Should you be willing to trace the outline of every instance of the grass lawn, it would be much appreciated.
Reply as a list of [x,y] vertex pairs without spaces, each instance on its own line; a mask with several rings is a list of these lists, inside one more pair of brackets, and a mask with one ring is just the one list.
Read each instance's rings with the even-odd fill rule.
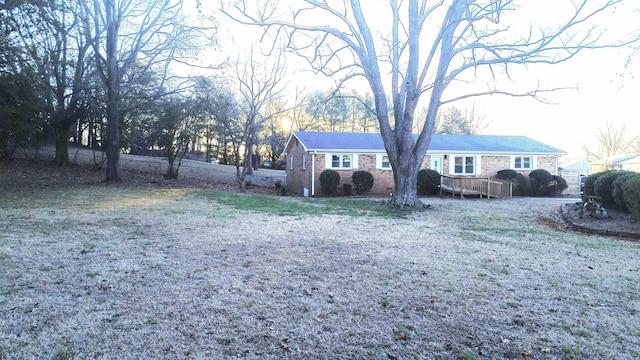
[[640,359],[640,243],[559,230],[549,226],[554,213],[566,199],[463,200],[428,199],[432,210],[405,215],[384,210],[377,199],[307,199],[230,193],[213,190],[93,185],[3,193],[0,197],[0,359],[203,359],[220,358],[275,359],[283,358],[310,359]]

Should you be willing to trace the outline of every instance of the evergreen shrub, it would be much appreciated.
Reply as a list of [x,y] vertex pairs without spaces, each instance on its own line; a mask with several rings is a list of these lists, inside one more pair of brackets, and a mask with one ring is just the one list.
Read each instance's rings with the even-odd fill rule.
[[327,195],[331,195],[335,193],[337,189],[340,182],[340,174],[336,171],[331,169],[327,169],[322,172],[319,179],[323,194]]
[[374,177],[370,172],[362,170],[354,172],[352,176],[352,181],[354,185],[357,194],[362,194],[367,192],[373,187],[374,181]]
[[632,178],[636,177],[640,177],[640,173],[626,171],[616,178],[612,184],[612,195],[614,200],[615,206],[619,209],[623,211],[628,212],[629,210],[627,206],[624,191],[624,184]]
[[627,208],[628,208],[634,220],[640,221],[640,176],[636,177],[633,177],[624,182],[622,187],[625,198]]
[[550,185],[550,184],[553,179],[553,175],[546,170],[542,169],[538,169],[530,172],[529,176],[531,187],[531,194],[534,196],[544,196],[544,188]]
[[418,171],[417,187],[418,195],[434,195],[438,193],[441,182],[441,176],[439,172],[435,170],[431,169],[423,169]]
[[617,178],[625,173],[624,171],[616,170],[610,170],[602,173],[597,179],[594,184],[594,195],[599,196],[601,199],[602,205],[606,207],[615,207],[615,201],[613,195],[613,183]]

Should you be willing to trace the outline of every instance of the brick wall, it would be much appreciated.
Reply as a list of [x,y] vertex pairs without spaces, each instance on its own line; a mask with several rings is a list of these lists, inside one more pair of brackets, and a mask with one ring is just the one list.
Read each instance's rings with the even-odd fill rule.
[[[310,183],[311,173],[311,160],[305,151],[303,147],[295,137],[293,137],[286,151],[286,158],[287,190],[291,195],[300,196],[304,196],[305,186],[308,190],[308,195],[311,195]],[[306,170],[304,163],[306,160]],[[293,168],[292,165],[292,159],[293,161]]]
[[557,174],[556,165],[556,158],[552,157],[545,157],[539,156],[538,159],[538,164],[537,168],[546,170],[552,174],[552,175],[556,175]]
[[487,176],[492,177],[496,175],[499,170],[508,169],[511,167],[510,160],[510,156],[482,156],[480,174],[483,176]]
[[[302,146],[294,139],[287,150],[287,186],[290,194],[300,196],[304,194],[304,188],[308,188],[308,196],[312,195],[312,183],[311,178],[314,172],[311,162],[314,157],[311,153],[305,153]],[[394,191],[395,186],[391,169],[376,169],[376,154],[358,154],[358,169],[336,169],[340,177],[340,183],[337,194],[344,194],[343,185],[350,184],[353,188],[352,176],[354,171],[359,170],[369,171],[374,177],[374,184],[369,194],[376,195],[385,195]],[[482,156],[480,173],[476,176],[495,176],[499,170],[511,168],[511,156]],[[315,196],[324,196],[319,179],[321,174],[325,169],[325,154],[315,154]],[[537,159],[537,168],[546,170],[553,174],[556,174],[556,158],[540,156]],[[449,175],[449,166],[452,156],[448,154],[443,160],[443,175]],[[429,169],[431,164],[431,155],[426,155],[421,165],[420,169]],[[290,169],[290,157],[294,157],[294,169]],[[306,156],[307,168],[303,169],[303,156]],[[519,171],[527,177],[531,170]]]
[[[376,154],[358,154],[358,169],[352,169],[336,170],[340,176],[340,183],[337,194],[343,195],[343,185],[346,184],[352,185],[353,188],[352,176],[355,171],[362,170],[370,172],[374,178],[374,185],[368,194],[377,195],[384,195],[393,191],[394,187],[393,174],[391,169],[376,169]],[[316,154],[316,164],[315,183],[316,195],[323,196],[319,178],[321,173],[325,170],[325,154]]]

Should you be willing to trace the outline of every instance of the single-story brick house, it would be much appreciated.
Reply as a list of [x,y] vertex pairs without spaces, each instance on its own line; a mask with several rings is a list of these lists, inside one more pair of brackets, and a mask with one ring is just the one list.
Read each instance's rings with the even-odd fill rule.
[[[392,171],[380,133],[352,133],[308,132],[300,131],[292,133],[286,144],[284,153],[287,163],[286,169],[288,190],[291,195],[308,196],[323,195],[319,180],[320,174],[326,169],[335,169],[340,175],[342,184],[352,184],[351,176],[355,170],[366,170],[374,175],[374,184],[370,194],[387,194],[393,191],[394,185]],[[544,169],[553,174],[558,173],[558,158],[566,152],[524,136],[451,135],[434,134],[421,167],[435,169],[442,175],[457,176],[492,177],[501,169],[512,169],[527,174],[534,169]]]

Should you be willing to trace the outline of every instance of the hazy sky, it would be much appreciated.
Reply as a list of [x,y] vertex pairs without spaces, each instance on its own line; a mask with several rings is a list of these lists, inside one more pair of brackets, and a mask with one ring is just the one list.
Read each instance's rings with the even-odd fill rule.
[[[544,95],[546,99],[552,101],[553,105],[543,104],[533,99],[502,96],[483,97],[452,104],[465,111],[474,105],[476,114],[492,122],[486,133],[500,135],[525,135],[559,148],[569,153],[567,158],[579,158],[582,154],[582,145],[589,143],[596,145],[594,138],[597,129],[605,127],[608,120],[617,127],[626,126],[630,135],[640,135],[640,117],[637,104],[640,100],[640,76],[635,69],[640,69],[640,54],[628,64],[632,48],[591,50],[584,51],[568,62],[556,65],[539,65],[522,67],[512,73],[512,80],[517,84],[535,84],[549,88],[561,87],[572,88]],[[515,1],[529,6],[525,11],[519,10],[518,18],[510,19],[518,26],[528,28],[530,24],[541,26],[552,25],[572,10],[571,0],[536,0],[532,2]],[[626,0],[623,4],[604,14],[598,25],[606,37],[614,39],[640,29],[640,4],[635,0]],[[220,36],[222,46],[229,50],[222,52],[231,57],[249,46],[248,35],[256,30],[233,24],[227,19],[222,19]],[[290,86],[309,87],[309,75],[297,73],[289,79]],[[332,85],[332,80],[317,78],[311,82],[320,85],[322,90]],[[297,60],[291,60],[290,67],[295,68]]]

